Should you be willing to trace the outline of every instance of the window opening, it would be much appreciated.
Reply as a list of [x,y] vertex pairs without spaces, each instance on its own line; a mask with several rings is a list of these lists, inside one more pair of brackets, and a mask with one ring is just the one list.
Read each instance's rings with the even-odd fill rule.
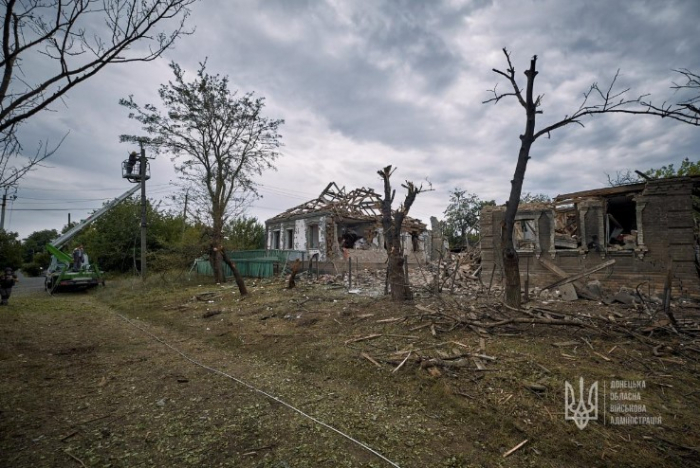
[[559,207],[555,210],[554,229],[554,248],[563,250],[570,249],[577,249],[580,245],[580,239],[578,215],[575,205],[570,205]]
[[637,245],[637,233],[636,201],[626,196],[607,198],[606,228],[607,244],[608,250],[634,250]]
[[516,250],[523,250],[534,251],[537,244],[537,231],[535,221],[535,219],[520,219],[515,221],[514,232],[514,241]]
[[319,246],[319,225],[317,224],[313,224],[315,225],[310,225],[309,230],[309,248],[313,249],[317,249]]
[[287,229],[286,232],[286,242],[285,249],[289,250],[293,249],[294,234],[294,230],[292,229]]

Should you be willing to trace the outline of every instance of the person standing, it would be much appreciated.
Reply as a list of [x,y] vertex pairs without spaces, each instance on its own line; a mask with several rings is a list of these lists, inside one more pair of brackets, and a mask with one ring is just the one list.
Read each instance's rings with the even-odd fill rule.
[[131,175],[132,173],[137,160],[138,154],[134,151],[132,151],[129,155],[126,168],[127,172],[127,175]]
[[8,305],[8,301],[10,296],[12,287],[15,285],[18,280],[11,267],[6,267],[4,273],[0,278],[0,305]]
[[80,245],[76,248],[75,248],[72,255],[73,259],[73,270],[78,272],[81,268],[84,262],[84,252],[83,247],[84,246]]

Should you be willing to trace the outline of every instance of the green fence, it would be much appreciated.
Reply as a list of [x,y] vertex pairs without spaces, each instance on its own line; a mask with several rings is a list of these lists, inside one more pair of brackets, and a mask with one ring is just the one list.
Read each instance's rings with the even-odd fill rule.
[[[304,260],[306,252],[289,250],[250,250],[246,251],[237,251],[227,252],[227,256],[235,263],[241,275],[245,277],[264,278],[272,277],[277,272],[281,271],[287,263],[298,258]],[[213,276],[213,270],[207,255],[199,258],[195,262],[195,267],[198,274],[202,275]],[[225,264],[223,264],[224,272],[225,276],[229,277],[233,275],[231,269]]]

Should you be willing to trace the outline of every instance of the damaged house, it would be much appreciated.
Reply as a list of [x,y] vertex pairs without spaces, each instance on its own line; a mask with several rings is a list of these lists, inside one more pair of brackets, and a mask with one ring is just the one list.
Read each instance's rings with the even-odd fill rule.
[[[662,294],[667,277],[671,278],[672,291],[676,297],[700,298],[700,279],[698,275],[698,236],[696,216],[693,200],[699,193],[700,177],[675,177],[663,179],[654,179],[641,183],[559,195],[551,203],[520,204],[516,217],[513,242],[519,255],[519,262],[522,284],[527,280],[530,286],[546,287],[573,275],[580,276],[580,280],[597,279],[605,289],[616,289],[624,286],[647,293]],[[481,219],[482,233],[482,262],[484,275],[492,275],[495,282],[503,277],[500,233],[505,213],[505,206],[484,208]]]
[[[381,222],[381,198],[373,189],[361,188],[347,192],[332,181],[323,191],[318,198],[292,208],[266,221],[266,248],[273,250],[293,250],[305,252],[305,259],[317,258],[322,262],[349,258],[362,263],[378,263],[385,262],[387,257],[384,247],[384,237]],[[429,243],[430,239],[425,225],[419,220],[407,217],[404,221],[402,229],[402,247],[410,262],[425,263],[430,252]]]

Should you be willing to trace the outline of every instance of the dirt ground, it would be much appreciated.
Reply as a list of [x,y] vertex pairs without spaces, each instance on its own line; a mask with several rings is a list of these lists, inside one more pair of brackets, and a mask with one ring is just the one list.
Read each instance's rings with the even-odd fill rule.
[[[348,293],[341,284],[313,284],[300,279],[297,289],[287,290],[281,280],[249,281],[250,297],[242,299],[232,285],[215,286],[203,278],[155,276],[145,284],[133,279],[108,282],[106,287],[86,293],[48,295],[39,289],[12,296],[10,306],[0,309],[0,467],[227,467],[274,468],[309,467],[617,467],[700,466],[699,364],[698,311],[696,304],[676,304],[674,311],[686,334],[671,334],[658,313],[650,317],[638,308],[602,305],[591,301],[532,303],[526,312],[509,311],[484,292],[467,296],[420,294],[414,302],[397,306],[387,299]],[[586,388],[598,381],[598,418],[581,429],[565,418],[566,382],[570,382],[578,399],[580,377]],[[581,327],[562,323],[578,316],[597,325]]]

